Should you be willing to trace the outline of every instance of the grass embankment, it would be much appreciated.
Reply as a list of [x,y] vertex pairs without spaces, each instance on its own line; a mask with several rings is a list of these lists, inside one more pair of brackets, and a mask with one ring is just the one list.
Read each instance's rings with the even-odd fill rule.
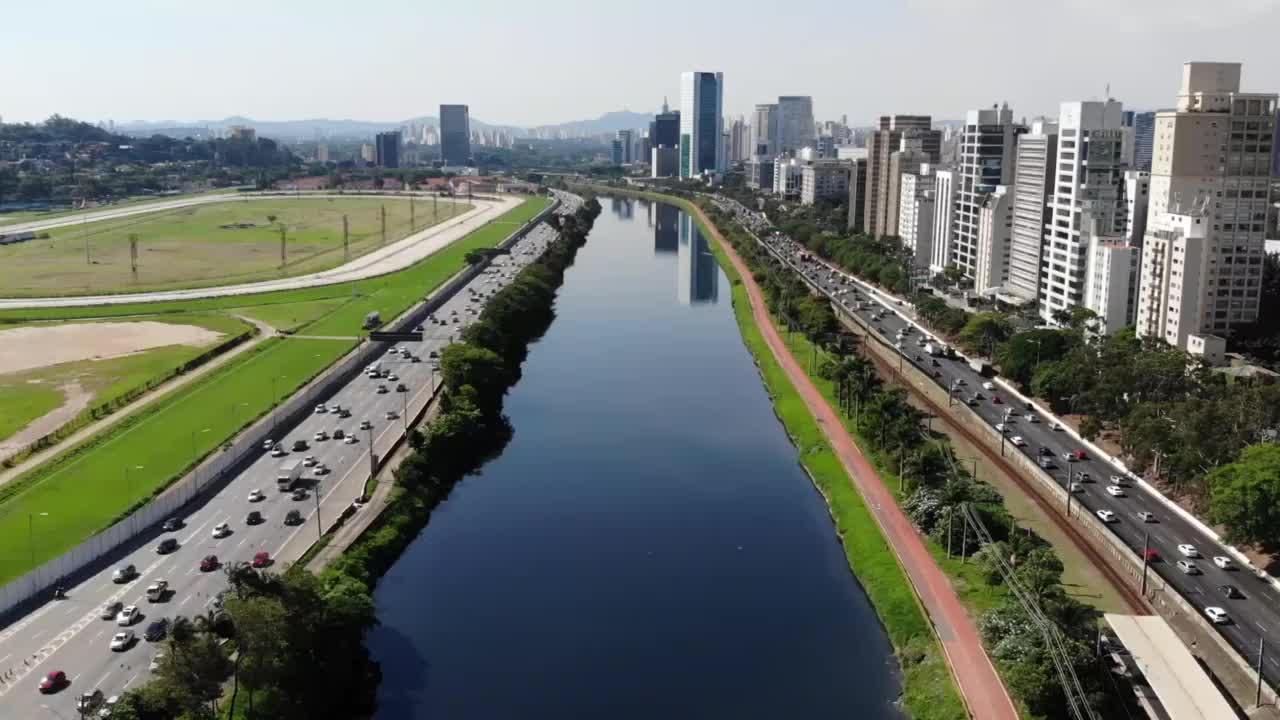
[[[849,476],[823,436],[821,429],[768,347],[752,313],[750,303],[740,276],[719,244],[711,242],[712,251],[731,280],[733,306],[743,340],[754,357],[778,415],[797,447],[800,461],[827,500],[850,566],[869,596],[895,648],[903,673],[903,704],[908,713],[919,720],[966,718],[965,709],[935,637],[902,569]],[[671,203],[671,198],[644,193],[647,198]],[[687,213],[692,208],[678,202]]]
[[[110,431],[72,448],[42,466],[0,488],[0,584],[32,568],[28,538],[28,515],[36,516],[35,564],[57,556],[168,486],[192,466],[194,459],[205,456],[344,354],[354,342],[274,339],[113,427]],[[411,268],[378,279],[384,284],[376,306],[386,319],[399,314],[461,269],[467,250],[495,245],[546,206],[546,198],[534,198]],[[354,334],[346,323],[354,317],[357,330],[366,310],[361,304],[354,310],[345,307],[307,328],[310,334]],[[192,301],[192,306],[206,308],[205,301]],[[174,302],[172,312],[181,312],[181,304]],[[169,321],[181,322],[182,315],[174,315]]]
[[0,376],[0,408],[4,408],[0,415],[0,440],[7,439],[37,418],[41,417],[62,405],[66,395],[57,385],[33,383],[26,379]]
[[[289,198],[251,199],[247,197],[49,229],[49,237],[0,247],[0,286],[11,297],[158,291],[260,281],[329,269],[470,209],[470,205],[413,201],[401,198]],[[130,237],[138,237],[138,273],[131,270]],[[349,220],[349,246],[344,252],[342,222],[344,215]],[[281,268],[280,227],[285,228],[286,256]],[[386,209],[386,234],[383,238],[381,216]]]

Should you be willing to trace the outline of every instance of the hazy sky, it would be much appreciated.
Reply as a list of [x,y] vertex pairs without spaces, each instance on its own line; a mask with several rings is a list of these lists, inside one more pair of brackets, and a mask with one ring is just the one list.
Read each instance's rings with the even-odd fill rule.
[[851,123],[869,123],[882,112],[931,113],[937,118],[960,118],[966,109],[1008,100],[1017,117],[1055,111],[1060,100],[1101,98],[1107,83],[1128,108],[1171,106],[1184,60],[1243,61],[1245,90],[1280,92],[1280,0],[816,0],[780,3],[757,0],[520,0],[277,0],[192,2],[188,0],[7,0],[0,14],[0,115],[6,121],[39,120],[54,113],[90,120],[197,120],[242,115],[258,119],[348,118],[392,121],[435,113],[439,103],[467,103],[479,121],[527,126],[589,118],[617,108],[652,112],[666,94],[677,104],[679,72],[694,69],[725,72],[725,113],[736,114],[782,94],[812,94],[818,120],[848,115]]

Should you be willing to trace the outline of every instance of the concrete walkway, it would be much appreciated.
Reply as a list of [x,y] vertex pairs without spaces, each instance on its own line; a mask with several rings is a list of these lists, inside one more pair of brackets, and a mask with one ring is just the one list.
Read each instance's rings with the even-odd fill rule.
[[1010,697],[983,646],[972,618],[968,614],[947,577],[934,561],[927,548],[883,481],[846,431],[840,418],[789,351],[773,323],[762,293],[745,263],[700,208],[697,214],[736,267],[749,296],[753,317],[771,351],[804,401],[845,470],[859,491],[911,583],[932,624],[954,678],[971,716],[989,720],[1018,720],[1018,714]]
[[56,444],[32,454],[20,463],[0,473],[0,485],[7,483],[48,460],[59,453],[109,428],[208,374],[277,334],[274,328],[266,323],[246,316],[236,315],[238,319],[255,326],[258,331],[257,335],[188,372],[175,376],[126,406],[109,415],[87,425]]

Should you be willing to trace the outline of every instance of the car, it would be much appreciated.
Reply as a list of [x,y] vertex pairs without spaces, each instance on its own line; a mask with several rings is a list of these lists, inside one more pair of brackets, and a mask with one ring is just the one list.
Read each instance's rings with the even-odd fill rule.
[[394,382],[399,380],[398,376],[393,373],[391,373],[387,375],[387,379],[390,381]]
[[1062,454],[1062,459],[1070,463],[1076,462],[1077,460],[1075,453],[1071,452],[1066,452]]
[[281,445],[277,445],[271,450],[270,455],[273,457],[284,457],[287,453]]
[[100,619],[107,620],[114,620],[123,608],[123,603],[119,601],[110,601],[103,606],[99,613]]
[[231,528],[228,522],[220,522],[212,529],[212,535],[216,540],[230,535],[232,532]]
[[1011,429],[1010,425],[1003,423],[997,423],[994,428],[999,432],[1003,433]]
[[439,356],[438,352],[435,350],[431,350],[428,355],[429,358],[434,359],[438,358]]
[[1053,457],[1053,452],[1049,447],[1042,446],[1037,449],[1037,454],[1042,457]]
[[995,388],[995,386],[991,381],[987,381],[982,383],[983,390],[984,389],[992,392]]
[[1091,475],[1086,471],[1080,471],[1076,477],[1082,482],[1093,482]]
[[321,442],[325,441],[329,439],[329,434],[325,431],[321,430],[314,433],[313,438],[313,442]]
[[1148,511],[1139,511],[1136,516],[1139,520],[1145,523],[1153,523],[1157,522],[1156,516],[1152,513]]
[[1183,555],[1190,558],[1196,558],[1200,557],[1200,554],[1194,545],[1187,544],[1179,544],[1177,550]]
[[216,555],[211,554],[204,557],[201,561],[199,566],[200,572],[210,572],[218,569],[220,565],[219,561]]
[[1111,475],[1109,479],[1112,484],[1117,485],[1123,487],[1129,487],[1130,483],[1126,477],[1121,475]]
[[1176,564],[1179,570],[1185,574],[1192,575],[1200,574],[1198,567],[1192,562],[1185,560],[1178,560]]
[[1209,606],[1204,609],[1205,615],[1215,624],[1227,624],[1231,622],[1228,614],[1223,608],[1215,606]]
[[1039,467],[1043,469],[1052,469],[1056,466],[1052,459],[1047,457],[1041,457],[1038,461]]
[[294,452],[298,452],[307,450],[309,446],[306,441],[302,439],[299,439],[294,441],[292,445],[292,449]]
[[109,644],[110,650],[117,652],[125,651],[133,644],[136,636],[132,630],[125,630],[116,633],[112,638]]
[[164,656],[164,652],[156,652],[153,656],[148,668],[150,672],[156,672],[159,668],[162,660]]
[[1074,452],[1076,459],[1080,461],[1084,461],[1088,459],[1087,454],[1082,450],[1078,450]]
[[366,419],[361,421],[360,429],[365,430],[372,429],[373,425],[370,420]]
[[252,503],[259,502],[265,499],[265,494],[259,489],[253,489],[248,496],[248,501]]
[[269,566],[271,563],[271,559],[269,553],[265,551],[258,551],[253,557],[251,564],[253,568],[263,568]]
[[83,717],[89,713],[103,701],[104,697],[103,693],[99,688],[92,691],[83,693],[77,698],[76,707],[76,711]]
[[338,415],[340,419],[350,418],[351,412],[349,408],[344,408],[339,411]]
[[164,521],[162,527],[162,531],[169,532],[177,531],[184,526],[183,520],[177,517],[171,517]]
[[1126,495],[1125,490],[1117,486],[1112,485],[1106,487],[1106,492],[1110,495],[1114,497],[1125,497]]
[[316,476],[320,476],[328,474],[330,470],[326,464],[322,463],[314,468],[313,472]]
[[128,582],[136,577],[138,573],[135,566],[131,564],[127,564],[117,569],[113,572],[112,578],[113,582],[119,584]]
[[178,540],[175,538],[166,538],[160,542],[156,549],[157,554],[168,554],[177,550],[179,546]]
[[298,501],[308,499],[309,495],[306,489],[302,488],[298,488],[293,491],[291,496],[293,501]]
[[388,410],[385,414],[385,420],[394,420],[399,418],[399,412],[392,410]]
[[43,694],[50,694],[58,692],[70,683],[64,671],[58,670],[48,672],[39,685],[39,691]]
[[99,720],[104,720],[112,715],[114,709],[119,703],[119,695],[114,695],[107,698],[103,706],[100,710],[98,716]]
[[1003,403],[1002,399],[997,395],[993,395],[991,399],[993,404],[999,405]]
[[389,392],[388,387],[384,384],[379,384],[376,389],[376,394],[385,394]]
[[1062,429],[1061,425],[1057,422],[1052,422],[1050,425],[1050,431],[1061,431]]
[[1234,570],[1236,567],[1232,559],[1225,556],[1215,556],[1211,559],[1214,565],[1221,569],[1228,570]]
[[315,414],[325,414],[329,412],[329,411],[325,404],[321,403],[316,405],[315,410],[314,409]]
[[1020,436],[1013,436],[1010,440],[1015,446],[1020,447],[1025,447],[1027,444],[1025,440]]
[[294,509],[288,512],[284,520],[284,524],[291,526],[301,524],[303,520],[301,514],[298,510]]
[[261,513],[255,510],[248,513],[245,521],[247,525],[255,525],[260,524],[263,520]]
[[980,402],[980,398],[976,396],[972,396],[966,400],[966,404],[972,406],[977,406]]
[[1101,521],[1105,523],[1110,523],[1118,521],[1113,511],[1103,509],[1105,510],[1098,510],[1096,514]]
[[116,616],[116,622],[118,626],[127,627],[133,624],[140,616],[140,612],[138,607],[134,605],[128,605],[120,609]]
[[1034,413],[1029,412],[1024,415],[1025,420],[1031,423],[1039,423],[1040,421],[1039,417]]
[[306,467],[314,467],[318,464],[318,460],[313,456],[306,456],[303,461],[303,465]]
[[1217,589],[1221,594],[1230,599],[1242,598],[1242,594],[1236,586],[1228,584],[1218,586]]
[[1161,557],[1158,551],[1153,548],[1147,548],[1143,554],[1144,558],[1147,563],[1153,563],[1160,562]]
[[161,602],[165,597],[168,590],[168,582],[163,580],[157,580],[146,589],[145,594],[149,602]]
[[973,397],[979,400],[985,399],[985,395],[981,392],[979,391],[975,391],[972,396]]
[[395,388],[397,392],[407,392],[408,388],[406,384],[402,383],[398,383]]
[[263,441],[262,449],[269,451],[275,449],[275,443],[273,439],[269,438]]
[[357,441],[357,437],[354,434],[346,436],[343,442],[346,444],[355,444]]
[[421,358],[419,356],[415,355],[411,355],[410,354],[409,359],[411,363],[419,363],[421,362]]
[[334,431],[332,436],[334,440],[343,440],[345,437],[345,430],[339,428]]
[[157,642],[163,639],[167,633],[168,623],[163,617],[148,625],[143,635],[144,640],[151,642]]
[[1075,493],[1083,492],[1083,485],[1078,482],[1070,482],[1070,492]]

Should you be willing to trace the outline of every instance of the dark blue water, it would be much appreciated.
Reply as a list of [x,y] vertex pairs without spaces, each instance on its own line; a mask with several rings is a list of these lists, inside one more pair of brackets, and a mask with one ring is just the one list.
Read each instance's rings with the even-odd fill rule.
[[603,212],[559,295],[557,321],[529,355],[524,374],[505,404],[516,434],[504,453],[458,487],[379,586],[376,599],[381,624],[369,641],[383,673],[379,719],[416,718],[891,718],[898,687],[889,643],[841,553],[824,502],[802,471],[737,331],[727,280],[688,218],[673,208],[605,198]]

